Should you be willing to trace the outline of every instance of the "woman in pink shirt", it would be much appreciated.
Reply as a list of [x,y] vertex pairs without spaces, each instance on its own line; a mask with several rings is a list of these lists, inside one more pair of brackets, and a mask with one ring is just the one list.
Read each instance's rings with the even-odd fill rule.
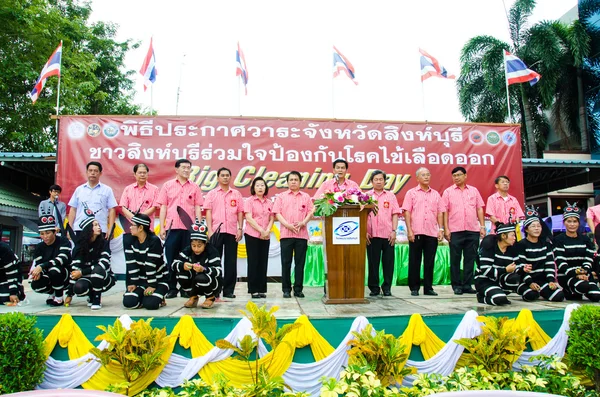
[[269,189],[265,181],[262,177],[257,177],[251,182],[250,192],[252,196],[247,198],[244,205],[244,210],[246,222],[244,233],[246,245],[248,267],[247,271],[248,279],[248,291],[253,298],[266,298],[267,284],[267,272],[271,230],[274,220],[274,216],[272,212],[272,204],[271,200],[267,198]]

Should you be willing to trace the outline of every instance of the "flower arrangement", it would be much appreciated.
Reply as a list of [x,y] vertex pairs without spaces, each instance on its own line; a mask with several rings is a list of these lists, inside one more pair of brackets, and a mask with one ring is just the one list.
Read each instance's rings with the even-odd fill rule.
[[329,192],[324,193],[323,197],[314,201],[315,210],[314,215],[318,217],[325,216],[325,217],[333,215],[341,205],[359,205],[362,209],[367,205],[373,205],[377,206],[377,200],[356,188],[351,188],[345,191]]

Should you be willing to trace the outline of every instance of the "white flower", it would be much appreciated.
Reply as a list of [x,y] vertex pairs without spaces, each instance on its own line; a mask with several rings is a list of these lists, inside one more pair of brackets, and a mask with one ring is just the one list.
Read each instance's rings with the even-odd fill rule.
[[350,201],[354,203],[358,203],[359,201],[358,195],[356,194],[354,194],[349,197]]
[[343,203],[344,201],[344,196],[343,192],[335,192],[333,196],[335,201],[338,203]]

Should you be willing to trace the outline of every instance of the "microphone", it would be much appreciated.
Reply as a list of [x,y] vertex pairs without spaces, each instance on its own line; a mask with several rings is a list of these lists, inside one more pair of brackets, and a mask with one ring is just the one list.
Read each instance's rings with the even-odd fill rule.
[[334,177],[337,183],[339,184],[339,176],[336,172],[336,174],[334,174]]

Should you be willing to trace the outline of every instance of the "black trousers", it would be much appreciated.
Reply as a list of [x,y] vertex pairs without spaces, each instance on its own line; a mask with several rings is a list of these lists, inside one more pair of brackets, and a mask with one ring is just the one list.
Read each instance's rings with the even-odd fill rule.
[[168,285],[170,290],[177,289],[177,276],[176,271],[172,267],[173,260],[178,257],[181,251],[186,247],[190,245],[189,231],[184,229],[171,229],[164,244],[164,250],[169,273]]
[[237,255],[238,243],[235,237],[237,236],[227,233],[220,233],[219,237],[216,242],[215,247],[222,257],[224,253],[223,266],[224,271],[223,282],[223,295],[230,295],[234,293],[237,277]]
[[[479,244],[480,233],[471,231],[451,232],[451,240],[449,244],[450,252],[451,283],[453,288],[469,289],[473,283],[475,261]],[[463,259],[463,269],[462,280],[460,269],[461,259]]]
[[369,269],[368,282],[368,286],[371,292],[376,293],[380,293],[379,265],[382,264],[384,280],[381,289],[385,292],[391,291],[394,268],[394,246],[389,243],[388,239],[384,238],[378,238],[374,237],[370,239],[370,243],[367,247],[368,269]]
[[418,291],[420,287],[420,276],[421,264],[423,261],[423,283],[424,291],[428,291],[433,290],[433,279],[435,259],[438,243],[437,238],[425,235],[415,235],[415,239],[414,242],[409,242],[409,258],[408,281],[408,285],[411,291]]
[[293,289],[295,293],[302,292],[303,286],[304,271],[308,241],[306,239],[294,238],[284,238],[280,240],[282,269],[282,292],[291,292],[292,287],[291,282],[291,270],[292,256],[294,260],[294,282]]
[[270,240],[265,240],[245,234],[245,238],[247,254],[247,269],[248,291],[250,294],[255,293],[267,293],[267,279],[268,257],[270,244]]

